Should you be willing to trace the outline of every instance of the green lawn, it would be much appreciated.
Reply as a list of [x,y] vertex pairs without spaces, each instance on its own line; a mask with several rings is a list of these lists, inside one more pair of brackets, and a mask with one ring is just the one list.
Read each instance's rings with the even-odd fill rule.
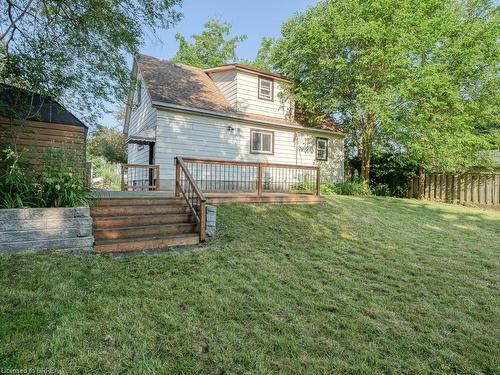
[[443,373],[500,373],[500,341],[500,213],[458,206],[385,198],[339,197],[318,205],[233,205],[219,207],[219,238],[194,251],[123,257],[65,254],[21,254],[0,256],[0,368],[55,368],[64,373],[88,372],[103,373],[262,373]]

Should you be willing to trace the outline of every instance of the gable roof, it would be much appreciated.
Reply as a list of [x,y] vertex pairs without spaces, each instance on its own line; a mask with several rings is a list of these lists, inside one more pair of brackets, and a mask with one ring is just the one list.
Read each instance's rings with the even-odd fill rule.
[[20,119],[50,123],[80,126],[87,129],[87,126],[68,110],[56,101],[46,96],[20,88],[4,84],[0,84],[0,117],[11,119]]
[[233,70],[247,71],[252,73],[256,73],[262,76],[264,76],[290,82],[293,81],[289,78],[279,74],[267,71],[251,66],[243,64],[234,63],[232,64],[228,64],[217,67],[209,68],[203,70],[207,73],[224,72],[224,71]]
[[138,55],[137,60],[138,68],[141,73],[144,84],[150,95],[152,101],[163,102],[188,107],[224,112],[233,112],[230,104],[226,99],[213,81],[202,69],[182,64],[178,64],[153,57],[142,55]]
[[[199,113],[204,111],[230,118],[264,122],[271,124],[299,127],[310,129],[326,130],[338,134],[343,133],[338,124],[330,120],[314,126],[307,125],[293,119],[284,119],[237,111],[233,108],[209,75],[210,72],[238,69],[250,71],[255,73],[285,80],[290,80],[285,77],[241,64],[229,64],[219,67],[208,69],[203,69],[140,54],[135,58],[134,67],[141,75],[144,86],[148,92],[154,105],[158,105],[165,108],[175,108],[187,111],[191,110]],[[130,104],[127,109],[124,132],[128,133],[128,123]],[[129,95],[129,103],[133,96]]]

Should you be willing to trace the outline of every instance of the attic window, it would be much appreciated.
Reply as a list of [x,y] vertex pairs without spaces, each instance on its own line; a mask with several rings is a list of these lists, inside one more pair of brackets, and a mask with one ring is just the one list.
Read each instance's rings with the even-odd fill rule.
[[141,105],[142,97],[142,86],[141,81],[138,81],[137,84],[137,105]]
[[258,98],[266,100],[273,101],[273,83],[274,83],[272,79],[261,77],[259,77],[258,94]]

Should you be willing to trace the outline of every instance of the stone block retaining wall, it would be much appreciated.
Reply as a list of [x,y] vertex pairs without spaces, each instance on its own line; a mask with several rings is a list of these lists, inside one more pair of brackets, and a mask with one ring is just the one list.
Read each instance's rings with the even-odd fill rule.
[[28,250],[70,250],[91,251],[93,246],[92,225],[89,208],[82,207],[74,208],[39,208],[17,209],[0,209],[0,253],[4,253]]

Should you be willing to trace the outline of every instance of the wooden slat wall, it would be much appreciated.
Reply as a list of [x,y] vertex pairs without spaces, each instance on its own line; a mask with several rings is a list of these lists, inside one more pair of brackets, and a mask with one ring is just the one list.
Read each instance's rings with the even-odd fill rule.
[[38,164],[45,149],[50,147],[57,148],[65,147],[69,149],[79,150],[85,156],[86,132],[86,128],[72,125],[59,124],[31,121],[27,121],[23,123],[6,119],[0,119],[0,143],[4,144],[16,144],[18,150],[26,152],[26,156],[31,163]]
[[[453,203],[472,203],[482,205],[500,205],[500,173],[496,173],[476,172],[477,173],[455,174],[440,174],[434,173],[425,175],[425,188],[424,197],[429,200],[443,201]],[[418,177],[409,182],[408,197],[413,198],[418,198]]]

